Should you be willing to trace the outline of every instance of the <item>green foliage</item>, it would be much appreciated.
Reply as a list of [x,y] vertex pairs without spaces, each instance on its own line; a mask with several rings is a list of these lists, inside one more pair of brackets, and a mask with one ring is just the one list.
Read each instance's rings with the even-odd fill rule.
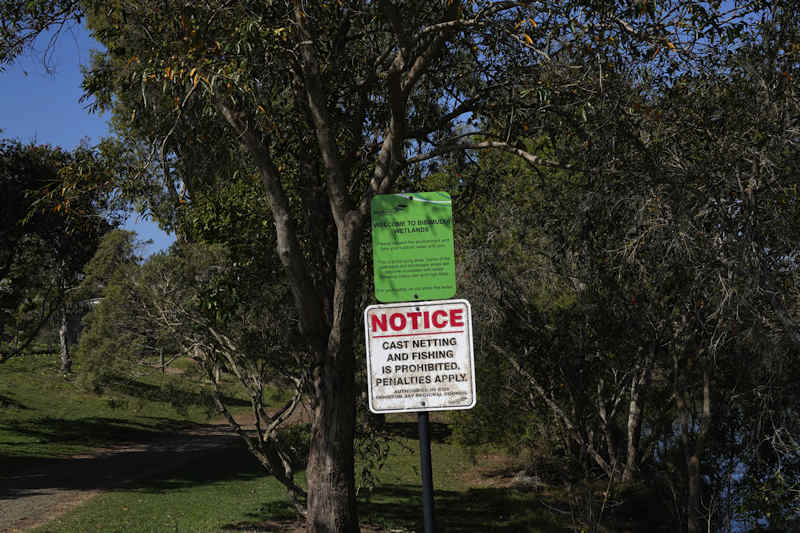
[[10,0],[0,4],[0,19],[4,21],[0,28],[0,72],[4,71],[7,65],[13,62],[21,53],[32,48],[37,37],[46,30],[54,29],[57,37],[60,32],[76,24],[80,24],[82,17],[77,0],[42,1],[38,0]]
[[[428,186],[448,188],[457,200],[460,288],[486,308],[476,323],[479,359],[493,399],[468,417],[477,441],[511,435],[533,442],[547,432],[545,452],[565,457],[572,471],[605,478],[645,476],[671,486],[680,520],[696,531],[701,507],[724,496],[724,461],[744,464],[759,482],[781,474],[796,495],[797,473],[783,470],[792,447],[757,445],[797,433],[797,413],[780,400],[797,392],[775,376],[797,370],[788,363],[799,347],[795,254],[798,248],[796,97],[798,22],[793,3],[756,1],[743,3],[547,1],[538,3],[476,2],[248,2],[199,4],[145,0],[117,5],[89,1],[76,8],[106,47],[86,72],[85,87],[100,108],[111,110],[124,144],[106,147],[118,156],[122,190],[187,242],[174,253],[144,266],[114,299],[136,296],[161,319],[130,327],[133,356],[152,357],[152,347],[169,339],[200,351],[208,373],[227,364],[258,397],[266,375],[276,371],[303,381],[309,368],[315,373],[314,401],[351,403],[353,366],[352,345],[368,201],[375,193]],[[333,446],[311,457],[333,457],[349,469],[352,409],[338,404],[335,421],[315,419],[316,427],[332,431],[313,442]],[[504,417],[503,405],[525,406],[519,414]],[[718,508],[710,511],[713,524],[724,523]],[[266,222],[268,203],[276,231]],[[9,20],[25,19],[18,8]]]
[[83,270],[84,277],[80,289],[81,296],[87,298],[96,298],[101,296],[104,288],[128,274],[126,270],[136,264],[139,259],[135,254],[134,233],[122,230],[114,230],[104,236],[92,258],[85,266]]
[[109,214],[108,191],[95,183],[106,176],[107,168],[98,153],[81,147],[70,153],[46,146],[23,145],[14,142],[0,141],[0,214],[0,362],[21,353],[55,314],[76,301],[74,293],[82,267],[92,256],[102,235],[114,226],[102,216]]
[[[497,372],[498,362],[484,361],[493,396],[483,409],[463,415],[479,435],[493,432],[516,435],[522,445],[528,435],[550,434],[546,455],[564,454],[590,475],[599,465],[608,479],[623,472],[627,443],[638,450],[636,473],[654,488],[673,495],[676,518],[683,522],[699,508],[689,497],[689,457],[701,461],[701,497],[713,524],[737,518],[781,524],[796,512],[798,473],[795,465],[798,414],[783,402],[796,402],[798,390],[783,378],[796,381],[797,273],[793,259],[798,248],[797,203],[791,200],[797,187],[797,145],[791,135],[799,104],[786,73],[796,71],[797,64],[757,43],[783,38],[786,50],[797,36],[791,17],[778,8],[752,29],[739,53],[728,54],[718,72],[683,73],[661,90],[642,88],[638,79],[610,69],[602,89],[580,103],[536,94],[558,109],[562,128],[525,142],[529,151],[575,161],[574,170],[528,171],[514,161],[485,156],[460,170],[452,185],[471,206],[458,220],[467,222],[461,286],[489,311],[477,323],[477,341],[491,358],[513,358],[521,368]],[[756,503],[761,482],[778,483],[781,504]],[[530,431],[513,424],[508,405],[526,406]],[[643,410],[641,433],[628,433],[635,419],[627,405],[634,400]],[[495,187],[484,186],[484,175]]]
[[292,464],[298,471],[305,469],[310,445],[310,439],[311,433],[309,424],[298,423],[281,429],[278,434],[278,439],[282,448],[288,451]]

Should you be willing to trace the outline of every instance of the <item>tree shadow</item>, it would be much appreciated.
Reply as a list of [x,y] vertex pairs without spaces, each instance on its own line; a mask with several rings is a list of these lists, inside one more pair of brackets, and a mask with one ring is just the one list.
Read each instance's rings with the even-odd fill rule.
[[[105,378],[103,385],[114,391],[133,398],[170,404],[176,407],[185,406],[204,406],[213,405],[213,399],[209,393],[191,391],[172,386],[161,386],[123,378],[111,376]],[[225,404],[232,407],[251,405],[247,400],[223,395],[222,399]]]
[[[555,516],[543,505],[538,496],[506,488],[473,488],[463,492],[436,490],[434,498],[436,520],[440,533],[491,532],[510,533],[571,531],[563,526],[563,519]],[[424,531],[421,487],[410,485],[390,485],[375,489],[360,504],[359,510],[364,522],[386,529],[400,528],[420,532]]]
[[[148,423],[105,417],[91,417],[68,420],[49,417],[42,417],[20,421],[8,421],[0,427],[13,433],[35,441],[57,444],[69,444],[76,443],[90,447],[102,447],[122,443],[135,442],[146,443],[154,439],[199,426],[188,422],[162,417],[143,417]],[[14,443],[0,442],[0,445],[13,445]],[[34,462],[41,458],[31,457]]]
[[233,524],[226,524],[221,527],[221,531],[241,531],[251,533],[274,532],[294,529],[301,518],[287,501],[270,502],[261,506],[258,511],[247,513],[247,519]]
[[[177,467],[159,471],[157,475],[142,478],[125,484],[125,490],[131,489],[149,493],[159,493],[190,488],[230,480],[249,480],[268,476],[263,467],[249,451],[237,435],[228,435],[225,446],[216,446],[212,443],[204,449],[181,450],[177,451],[171,450],[161,457],[168,464],[170,455],[179,455],[183,458]],[[193,464],[201,462],[202,466],[193,467]]]
[[[62,458],[29,457],[25,458],[0,456],[0,462],[6,471],[0,480],[0,499],[14,499],[32,495],[50,493],[56,490],[85,490],[125,488],[157,492],[189,487],[229,479],[247,479],[264,475],[264,470],[247,450],[237,435],[206,431],[185,435],[155,438],[152,434],[141,435],[144,439],[129,446],[102,451],[94,454]],[[202,462],[202,467],[189,467],[194,462]]]
[[[437,533],[475,533],[496,532],[501,533],[568,532],[572,530],[564,526],[564,517],[557,516],[544,505],[538,496],[505,488],[469,489],[465,492],[449,491],[436,491],[435,498]],[[398,484],[382,486],[359,500],[359,514],[364,530],[373,531],[424,532],[424,526],[420,486]],[[222,526],[222,531],[237,531],[260,532],[289,530],[297,525],[299,518],[287,502],[273,502],[264,506],[256,512],[248,513],[248,520]]]
[[[386,422],[380,425],[380,430],[394,437],[401,437],[411,439],[419,439],[419,433],[418,424],[415,422]],[[430,421],[430,433],[431,441],[439,443],[446,441],[452,433],[449,424]]]
[[0,395],[0,408],[11,408],[21,410],[29,410],[29,408],[20,402],[10,397],[6,396]]

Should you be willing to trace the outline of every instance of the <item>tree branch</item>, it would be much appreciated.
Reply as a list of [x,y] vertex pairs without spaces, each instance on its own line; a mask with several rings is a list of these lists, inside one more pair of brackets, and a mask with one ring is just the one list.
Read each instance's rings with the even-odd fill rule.
[[435,158],[453,152],[465,150],[477,150],[496,149],[513,154],[521,158],[532,167],[541,167],[541,166],[566,170],[585,170],[569,164],[563,164],[556,161],[542,158],[522,149],[501,141],[483,141],[481,142],[463,142],[442,146],[432,151],[409,158],[404,161],[404,165],[409,165],[414,164]]
[[234,110],[219,96],[215,103],[219,112],[236,133],[241,144],[253,158],[258,169],[268,198],[276,229],[277,253],[288,274],[290,287],[297,310],[300,316],[300,330],[311,339],[319,339],[321,330],[324,326],[321,301],[315,291],[299,241],[290,210],[288,198],[280,181],[280,173],[275,165],[267,148],[257,138],[245,119]]
[[338,228],[344,224],[346,214],[351,208],[342,162],[336,146],[335,135],[331,133],[332,125],[326,107],[326,95],[320,77],[320,71],[315,52],[315,46],[313,38],[306,25],[307,18],[302,8],[300,1],[295,0],[295,21],[301,39],[298,45],[300,49],[300,67],[307,97],[307,105],[313,120],[318,144],[327,175],[328,196],[335,222]]

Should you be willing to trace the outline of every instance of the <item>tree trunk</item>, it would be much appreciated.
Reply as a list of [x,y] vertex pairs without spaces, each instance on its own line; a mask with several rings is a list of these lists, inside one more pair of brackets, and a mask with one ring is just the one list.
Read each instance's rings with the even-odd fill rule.
[[627,482],[632,481],[636,470],[639,458],[638,455],[638,448],[641,420],[641,408],[638,395],[632,395],[630,401],[627,426],[627,448],[625,465],[622,476],[622,481]]
[[350,213],[339,227],[336,273],[337,282],[334,292],[330,332],[327,339],[326,352],[320,356],[313,372],[312,425],[311,446],[306,474],[308,485],[308,531],[314,533],[356,533],[360,532],[356,507],[354,473],[355,391],[353,340],[355,295],[358,289],[359,273],[358,257],[361,239],[361,218],[355,213]]
[[702,392],[703,403],[699,421],[699,425],[694,448],[694,453],[689,456],[687,460],[688,486],[687,517],[687,527],[689,533],[699,533],[702,527],[700,513],[701,509],[702,479],[700,464],[705,448],[706,439],[710,428],[711,418],[711,385],[709,368],[705,367],[702,374],[703,379]]
[[347,354],[343,348],[337,355],[338,361],[331,359],[316,369],[313,380],[312,430],[310,451],[306,473],[308,488],[308,512],[307,517],[308,531],[315,533],[359,533],[359,528],[355,501],[353,440],[355,423],[353,359],[352,349]]
[[642,362],[641,367],[634,375],[631,382],[629,398],[628,418],[627,423],[626,461],[622,476],[622,481],[629,482],[633,480],[640,459],[638,455],[641,432],[643,402],[641,394],[647,385],[650,374],[650,366],[655,357],[655,347],[651,347],[651,351],[648,357]]
[[366,210],[346,212],[346,188],[338,174],[328,184],[328,194],[338,232],[334,290],[331,316],[325,316],[323,301],[309,274],[309,267],[297,235],[288,197],[281,184],[280,173],[269,152],[248,126],[246,117],[229,106],[224,99],[215,102],[221,115],[236,131],[244,148],[252,155],[259,170],[275,224],[278,255],[287,272],[289,285],[299,317],[300,329],[307,340],[314,359],[311,388],[312,414],[311,444],[306,475],[308,486],[307,519],[308,531],[315,533],[359,533],[355,497],[353,441],[355,424],[354,367],[352,344],[354,305],[359,266],[358,259]]
[[[683,390],[676,394],[676,399],[681,428],[681,438],[685,453],[687,490],[686,511],[688,533],[698,533],[702,530],[701,511],[702,483],[701,460],[705,450],[705,445],[711,422],[711,385],[709,368],[705,367],[702,372],[702,406],[697,421],[696,429],[690,422],[691,418],[688,408],[689,403],[683,397]],[[696,431],[693,445],[691,445],[690,435],[692,431]]]
[[700,481],[700,458],[696,455],[692,455],[689,459],[687,464],[688,476],[688,490],[687,513],[687,527],[688,533],[698,533],[701,531],[700,510],[700,496],[701,492]]
[[61,320],[59,331],[61,370],[64,375],[67,375],[71,373],[72,363],[69,344],[72,336],[70,330],[70,318],[68,312],[62,309]]

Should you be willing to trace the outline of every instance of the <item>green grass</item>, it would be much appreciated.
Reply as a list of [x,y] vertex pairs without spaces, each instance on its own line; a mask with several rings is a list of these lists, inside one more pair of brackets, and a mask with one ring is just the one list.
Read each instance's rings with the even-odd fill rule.
[[[173,377],[163,376],[156,372],[142,376],[141,380],[127,383],[127,389],[101,396],[87,391],[73,380],[63,379],[58,368],[58,357],[54,354],[36,354],[10,360],[0,366],[0,459],[44,457],[57,457],[85,452],[97,447],[135,440],[144,441],[177,429],[208,420],[208,410],[201,404],[197,390]],[[176,395],[183,394],[183,405],[178,405],[173,401]]]
[[149,533],[176,532],[205,533],[242,530],[252,523],[295,517],[289,506],[282,486],[272,478],[262,476],[260,467],[244,449],[234,449],[212,454],[160,480],[146,480],[132,487],[102,494],[63,516],[35,530],[39,533],[98,532]]
[[[442,422],[432,422],[433,443],[431,448],[436,518],[441,531],[449,533],[468,532],[556,532],[567,531],[551,513],[542,506],[541,496],[535,493],[518,491],[514,489],[470,486],[470,481],[482,477],[476,471],[480,465],[474,463],[472,455],[462,446],[449,442],[447,425]],[[389,424],[389,431],[400,436],[391,444],[389,458],[378,475],[380,482],[374,489],[361,495],[359,510],[362,521],[388,530],[423,531],[419,443],[416,435],[416,421],[411,422],[408,417],[398,417],[396,422]],[[486,451],[500,453],[496,448]],[[446,420],[446,414],[438,419]]]
[[[72,381],[62,379],[55,355],[32,355],[0,365],[0,461],[14,469],[44,458],[62,457],[121,442],[145,441],[184,426],[205,421],[208,412],[199,404],[177,409],[169,400],[177,394],[190,404],[199,390],[184,379],[154,373],[115,388],[116,392],[101,396],[87,392]],[[262,469],[243,447],[219,451],[189,463],[159,479],[144,479],[123,488],[101,494],[35,531],[56,533],[83,532],[191,532],[272,531],[275,521],[296,521],[282,485],[264,474]],[[544,508],[541,494],[492,487],[480,482],[474,455],[451,441],[447,414],[433,416],[433,465],[437,519],[443,532],[568,532],[563,519]],[[388,417],[387,431],[394,435],[387,461],[378,474],[375,488],[359,491],[359,511],[362,523],[375,528],[398,531],[422,531],[422,513],[419,456],[415,416]]]
[[[224,451],[191,464],[161,480],[145,480],[134,486],[100,495],[64,516],[36,529],[36,533],[121,532],[130,533],[181,532],[269,531],[273,522],[296,520],[283,489],[273,478],[262,476],[260,466],[242,449]],[[473,468],[471,460],[460,446],[435,442],[432,449],[437,517],[443,532],[560,532],[569,530],[559,525],[551,513],[542,508],[537,495],[513,490],[465,487],[461,480],[464,469]],[[389,459],[379,475],[380,484],[370,492],[361,491],[359,507],[362,523],[377,528],[395,531],[422,531],[422,511],[417,440],[401,438],[392,445]]]

